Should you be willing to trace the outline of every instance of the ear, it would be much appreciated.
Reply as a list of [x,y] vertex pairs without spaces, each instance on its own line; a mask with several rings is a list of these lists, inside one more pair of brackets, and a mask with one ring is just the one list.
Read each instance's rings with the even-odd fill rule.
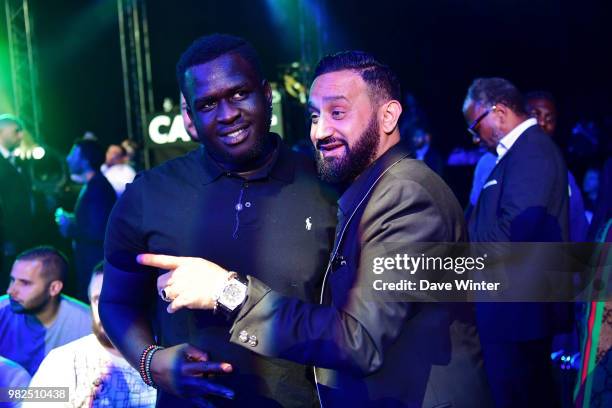
[[506,121],[506,117],[508,113],[508,107],[502,103],[498,103],[494,105],[493,112],[493,116],[497,122],[501,125],[503,125]]
[[390,100],[382,105],[379,111],[381,118],[381,128],[385,134],[390,134],[394,131],[397,126],[398,121],[402,111],[401,103],[396,100]]
[[55,280],[50,283],[49,288],[49,294],[52,296],[58,296],[61,292],[63,288],[63,282],[59,280]]
[[267,104],[271,106],[272,102],[272,94],[271,87],[268,81],[264,79],[263,81],[262,79],[262,86],[267,103]]

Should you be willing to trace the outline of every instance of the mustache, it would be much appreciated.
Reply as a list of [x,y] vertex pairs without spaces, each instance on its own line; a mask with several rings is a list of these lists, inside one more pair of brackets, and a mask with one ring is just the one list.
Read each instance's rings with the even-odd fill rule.
[[315,148],[318,150],[323,146],[336,143],[345,144],[345,141],[335,137],[331,136],[321,140],[317,140]]

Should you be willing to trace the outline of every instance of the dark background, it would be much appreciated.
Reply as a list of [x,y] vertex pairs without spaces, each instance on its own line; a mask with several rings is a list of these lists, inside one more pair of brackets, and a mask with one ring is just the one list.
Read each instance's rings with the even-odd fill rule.
[[[245,37],[260,51],[267,77],[277,80],[278,66],[301,59],[298,11],[310,14],[305,32],[318,32],[318,36],[306,34],[306,42],[319,44],[323,53],[353,48],[370,51],[392,66],[399,75],[404,89],[414,93],[428,115],[440,150],[447,152],[456,145],[469,143],[460,109],[467,87],[477,76],[504,76],[523,90],[546,89],[554,94],[560,106],[560,137],[566,136],[577,119],[591,117],[601,121],[612,112],[611,87],[612,64],[610,54],[612,35],[611,13],[605,1],[504,0],[372,1],[356,0],[318,1],[263,0],[207,1],[180,0],[173,2],[147,1],[156,111],[161,111],[164,97],[178,98],[173,66],[181,53],[197,36],[214,32],[226,32]],[[42,128],[41,140],[63,153],[67,152],[72,141],[91,129],[103,143],[117,142],[126,137],[126,127],[116,2],[112,0],[65,0],[61,2],[31,1],[38,58]],[[0,70],[3,74],[0,84],[0,110],[11,110],[11,91],[5,23],[0,26]],[[306,135],[306,125],[298,122],[297,126]]]

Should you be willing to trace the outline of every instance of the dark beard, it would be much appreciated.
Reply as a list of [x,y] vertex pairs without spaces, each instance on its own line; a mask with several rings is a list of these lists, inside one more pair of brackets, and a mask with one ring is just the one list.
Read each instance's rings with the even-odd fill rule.
[[369,121],[368,126],[362,133],[352,149],[345,145],[346,153],[343,157],[337,159],[335,158],[325,159],[322,154],[318,149],[316,155],[318,172],[321,179],[327,182],[333,183],[337,183],[345,181],[351,182],[368,167],[374,159],[380,142],[378,124],[376,119],[376,115],[373,114]]
[[35,315],[42,311],[46,307],[50,300],[51,299],[47,299],[36,306],[29,309],[27,309],[22,305],[9,297],[10,307],[13,312],[17,314],[22,314]]

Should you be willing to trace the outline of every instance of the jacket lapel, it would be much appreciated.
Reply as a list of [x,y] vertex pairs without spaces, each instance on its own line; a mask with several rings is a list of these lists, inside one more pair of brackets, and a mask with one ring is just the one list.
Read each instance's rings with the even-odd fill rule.
[[409,148],[404,143],[398,143],[391,148],[386,152],[361,174],[347,189],[338,201],[338,222],[336,230],[336,237],[330,261],[332,263],[345,237],[348,228],[355,215],[361,206],[366,204],[369,196],[371,192],[387,171],[402,160],[411,155]]

